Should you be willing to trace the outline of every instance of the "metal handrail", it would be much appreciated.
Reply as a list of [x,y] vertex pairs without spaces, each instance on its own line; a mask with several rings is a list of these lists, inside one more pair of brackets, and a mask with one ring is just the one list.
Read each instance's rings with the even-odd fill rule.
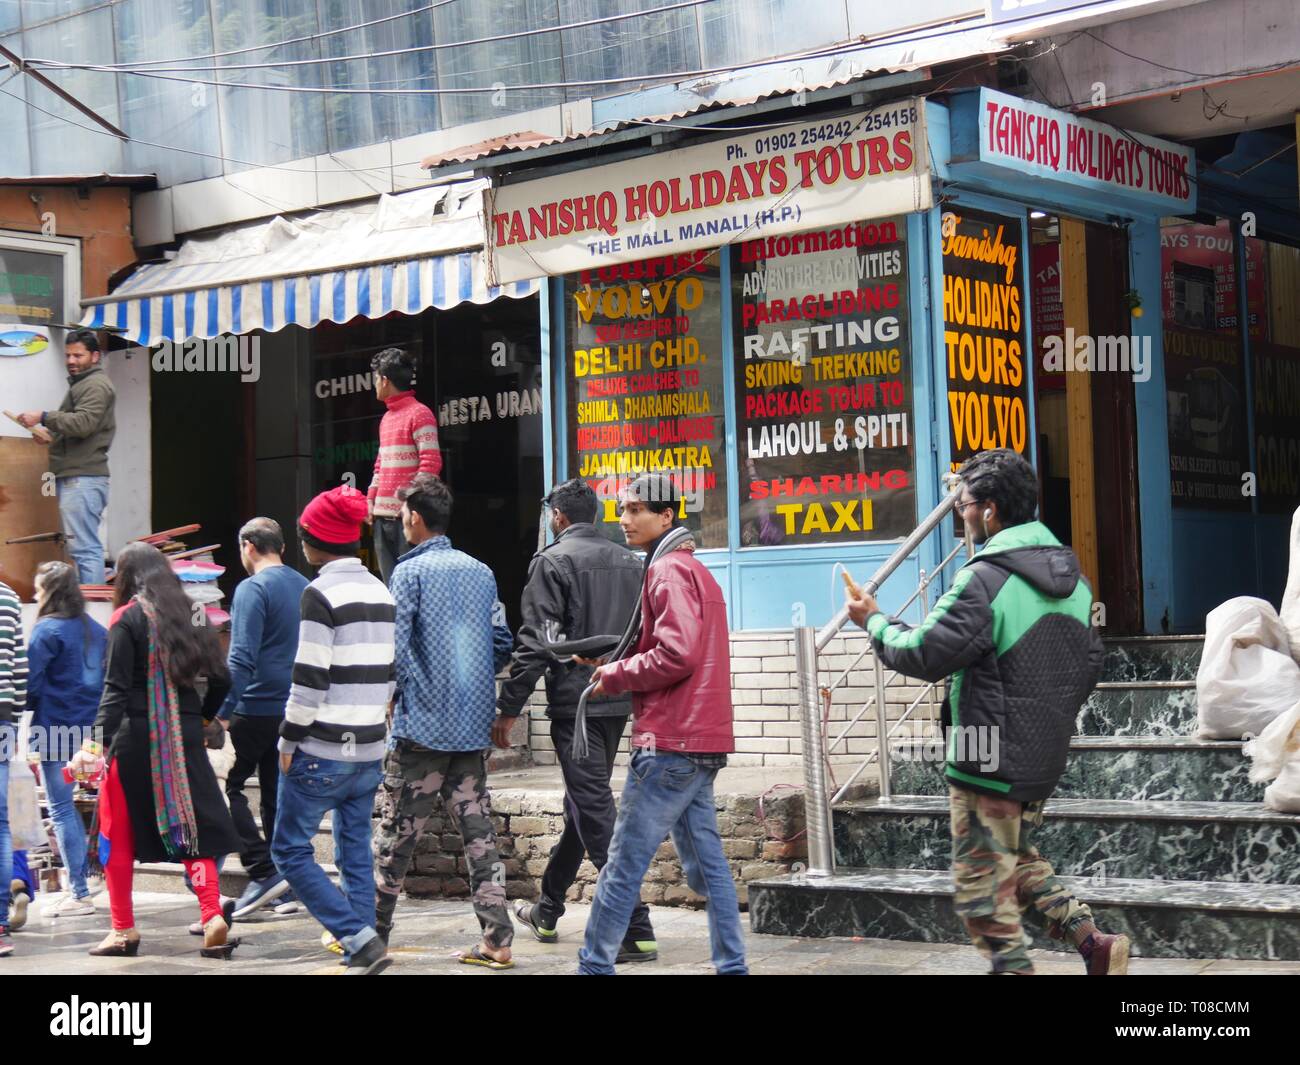
[[[802,746],[805,782],[805,811],[809,858],[806,876],[820,877],[834,874],[834,859],[830,806],[842,797],[875,757],[878,763],[881,799],[887,800],[891,794],[888,751],[888,740],[924,699],[930,698],[933,719],[936,682],[929,683],[909,706],[891,730],[886,718],[886,676],[878,655],[872,652],[874,693],[828,747],[822,723],[822,697],[827,701],[869,651],[863,651],[828,689],[818,685],[818,656],[849,622],[847,603],[820,631],[810,626],[795,627],[793,637],[799,688]],[[877,740],[877,749],[866,757],[831,800],[827,796],[828,756],[860,719],[874,706]],[[949,473],[944,479],[948,494],[901,543],[861,587],[872,596],[944,520],[953,509],[961,492],[956,476]],[[922,610],[928,612],[928,587],[965,546],[968,557],[974,552],[970,529],[965,527],[962,544],[957,545],[929,575],[922,570],[919,584],[902,609],[921,597]]]

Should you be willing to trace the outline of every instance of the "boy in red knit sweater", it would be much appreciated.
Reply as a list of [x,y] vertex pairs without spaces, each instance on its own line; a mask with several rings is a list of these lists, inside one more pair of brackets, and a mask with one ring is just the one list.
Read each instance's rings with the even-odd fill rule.
[[429,408],[417,400],[412,389],[415,376],[414,359],[401,348],[387,348],[377,353],[370,362],[376,396],[388,406],[380,425],[380,444],[368,493],[367,519],[372,521],[375,553],[383,580],[387,584],[399,557],[408,549],[401,523],[401,501],[397,498],[398,490],[409,485],[417,473],[439,474],[442,467],[435,416]]

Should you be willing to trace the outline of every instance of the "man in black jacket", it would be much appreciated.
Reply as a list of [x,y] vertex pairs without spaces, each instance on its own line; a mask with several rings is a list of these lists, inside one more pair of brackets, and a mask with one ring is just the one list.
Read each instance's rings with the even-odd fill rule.
[[[556,922],[564,912],[565,895],[575,879],[585,853],[599,871],[605,865],[617,814],[610,784],[617,749],[632,709],[629,696],[591,700],[587,707],[586,734],[590,752],[585,760],[576,762],[570,758],[578,700],[591,679],[591,669],[573,662],[557,663],[544,650],[547,621],[568,640],[623,632],[638,600],[643,576],[642,558],[605,537],[594,524],[598,501],[593,489],[576,477],[554,488],[543,502],[551,508],[550,526],[556,540],[533,557],[521,600],[522,626],[510,666],[510,675],[501,688],[492,740],[500,747],[508,746],[508,735],[540,676],[545,672],[551,735],[565,784],[565,828],[548,861],[538,904],[518,903],[515,913],[541,943],[557,942]],[[657,948],[647,906],[638,901],[617,961],[655,960]]]
[[944,709],[956,908],[975,944],[991,962],[994,973],[1033,974],[1019,915],[1032,906],[1046,918],[1053,938],[1069,938],[1080,951],[1090,976],[1126,973],[1129,938],[1097,931],[1090,910],[1068,891],[1030,841],[1043,819],[1043,807],[1064,770],[1077,712],[1100,675],[1103,644],[1091,623],[1092,595],[1074,554],[1035,519],[1039,483],[1031,465],[1011,449],[998,449],[973,456],[959,471],[962,487],[956,508],[982,550],[959,570],[950,588],[919,627],[885,617],[873,597],[859,590],[849,598],[849,616],[870,633],[877,654],[888,668],[929,682],[949,677],[949,696]]

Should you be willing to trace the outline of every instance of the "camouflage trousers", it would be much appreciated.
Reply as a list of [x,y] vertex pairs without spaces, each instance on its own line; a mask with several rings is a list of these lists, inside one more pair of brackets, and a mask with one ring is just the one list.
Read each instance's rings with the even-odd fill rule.
[[1013,971],[1032,972],[1033,966],[1028,954],[1029,943],[1021,923],[1021,914],[1032,907],[1043,915],[1053,938],[1063,938],[1092,916],[1088,907],[1079,901],[1061,884],[1052,868],[1029,841],[1034,829],[1042,824],[1044,802],[1021,803],[950,786],[950,802],[956,911],[976,947],[990,960],[994,972]]
[[507,911],[504,866],[498,855],[483,751],[449,752],[431,750],[401,738],[386,756],[380,796],[381,821],[374,838],[378,931],[390,931],[397,900],[422,832],[441,795],[462,836],[474,908],[488,944],[497,948],[511,945],[514,929]]

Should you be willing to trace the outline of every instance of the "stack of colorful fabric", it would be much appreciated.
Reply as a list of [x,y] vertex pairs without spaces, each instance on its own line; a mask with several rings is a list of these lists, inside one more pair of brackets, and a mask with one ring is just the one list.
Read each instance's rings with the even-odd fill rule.
[[172,561],[171,565],[191,600],[204,606],[209,625],[218,628],[230,622],[230,614],[221,606],[223,595],[217,583],[218,578],[225,572],[225,567],[214,563],[210,552],[200,556]]

